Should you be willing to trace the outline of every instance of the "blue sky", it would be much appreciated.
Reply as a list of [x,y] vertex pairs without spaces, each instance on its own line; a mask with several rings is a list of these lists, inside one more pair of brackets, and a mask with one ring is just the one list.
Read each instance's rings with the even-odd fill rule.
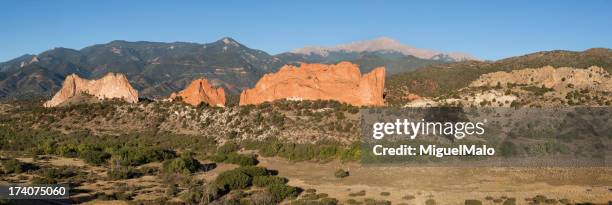
[[63,47],[79,49],[89,45],[118,40],[135,41],[139,40],[169,42],[179,41],[205,43],[229,36],[250,47],[259,49],[275,54],[307,45],[331,45],[385,36],[393,38],[411,46],[446,51],[460,51],[472,54],[479,58],[493,60],[537,51],[557,49],[582,50],[593,47],[612,47],[612,1],[599,0],[579,1],[549,0],[527,1],[362,1],[320,0],[296,1],[287,0],[281,1],[127,1],[106,0],[102,1],[44,1],[24,0],[18,1],[6,0],[0,2],[0,62],[28,53],[35,54],[56,47]]

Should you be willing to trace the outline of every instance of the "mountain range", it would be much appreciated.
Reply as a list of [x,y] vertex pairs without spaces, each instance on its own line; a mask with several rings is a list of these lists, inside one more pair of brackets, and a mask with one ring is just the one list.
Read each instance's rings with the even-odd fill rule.
[[85,78],[99,78],[110,72],[124,73],[142,96],[152,98],[166,96],[183,88],[193,79],[204,77],[210,80],[212,85],[224,87],[229,93],[234,95],[247,88],[252,87],[263,74],[273,72],[286,64],[313,63],[323,63],[328,64],[348,61],[358,64],[364,73],[381,66],[387,67],[388,75],[410,71],[422,66],[454,62],[459,59],[454,56],[428,50],[414,49],[388,38],[381,38],[369,41],[362,41],[339,46],[325,50],[325,55],[290,52],[272,55],[260,50],[249,48],[228,36],[217,41],[205,44],[181,42],[167,43],[139,41],[135,42],[117,41],[89,46],[79,50],[64,48],[55,48],[36,55],[24,55],[0,64],[0,98],[14,98],[36,96],[49,96],[60,88],[63,80],[66,76],[73,73]]
[[608,70],[611,59],[610,49],[593,49],[582,52],[562,51],[546,51],[501,60],[493,62],[479,61],[467,54],[457,53],[447,53],[411,47],[389,38],[380,38],[368,41],[360,41],[342,45],[326,47],[317,46],[301,48],[288,52],[272,55],[260,50],[250,48],[229,37],[225,37],[217,41],[205,44],[181,42],[168,43],[139,41],[135,42],[117,41],[89,46],[78,50],[66,48],[55,48],[36,55],[24,55],[0,64],[0,99],[30,98],[34,96],[47,98],[60,89],[66,76],[76,74],[87,79],[97,79],[110,72],[123,73],[142,97],[151,98],[165,97],[184,88],[194,79],[207,78],[211,86],[224,88],[230,97],[236,96],[243,90],[253,87],[264,74],[275,72],[285,64],[314,63],[335,64],[344,60],[359,65],[360,73],[367,73],[378,67],[385,67],[388,80],[388,97],[392,100],[396,97],[401,98],[402,93],[407,90],[424,96],[440,94],[465,85],[468,81],[463,82],[462,77],[469,76],[469,80],[477,78],[479,74],[502,69],[518,69],[526,66],[539,67],[547,65],[585,68],[594,64]]
[[85,78],[98,78],[109,72],[124,73],[133,85],[145,96],[151,97],[160,96],[166,96],[173,92],[181,89],[193,79],[204,76],[212,80],[212,85],[225,87],[228,91],[236,93],[245,88],[251,86],[263,75],[283,65],[279,59],[259,50],[249,48],[230,38],[224,38],[213,43],[203,44],[179,42],[174,43],[113,41],[106,44],[93,45],[79,50],[64,48],[55,48],[36,55],[25,55],[0,64],[0,97],[9,97],[36,94],[42,94],[46,95],[58,90],[65,76],[74,73]]

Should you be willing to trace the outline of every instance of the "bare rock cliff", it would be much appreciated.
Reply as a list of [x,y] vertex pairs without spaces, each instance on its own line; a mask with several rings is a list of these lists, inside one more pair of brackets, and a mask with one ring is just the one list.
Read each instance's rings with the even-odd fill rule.
[[44,103],[44,107],[53,107],[57,106],[73,97],[83,94],[91,95],[99,99],[110,99],[115,98],[122,99],[128,102],[133,103],[138,102],[138,91],[133,88],[126,77],[122,74],[109,73],[102,78],[95,80],[89,80],[81,78],[78,75],[74,74],[67,76],[63,83],[61,90],[56,93],[52,99]]
[[385,67],[377,68],[367,74],[361,75],[358,65],[347,62],[342,62],[335,65],[315,64],[303,64],[298,67],[290,65],[283,66],[278,72],[264,75],[259,81],[254,88],[243,91],[240,96],[240,105],[257,104],[280,99],[297,100],[335,100],[358,106],[384,106],[383,91],[384,93]]
[[175,100],[179,99],[188,104],[195,106],[205,103],[210,105],[223,107],[226,101],[225,92],[223,88],[214,88],[207,80],[202,78],[203,79],[197,79],[193,81],[183,90],[178,93],[172,93],[170,97],[171,100]]

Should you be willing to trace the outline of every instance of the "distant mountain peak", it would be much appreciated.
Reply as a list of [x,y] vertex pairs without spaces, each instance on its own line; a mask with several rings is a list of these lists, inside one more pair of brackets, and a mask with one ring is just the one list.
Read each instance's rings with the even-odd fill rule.
[[233,39],[229,37],[224,37],[214,43],[222,43],[226,45],[227,46],[240,47],[241,45],[240,43]]
[[457,52],[452,52],[446,53],[428,49],[420,49],[409,46],[389,37],[380,37],[375,39],[352,42],[352,43],[338,45],[329,47],[317,46],[310,46],[293,50],[292,53],[307,55],[314,55],[327,56],[331,52],[372,52],[387,51],[398,52],[406,55],[410,55],[424,59],[432,59],[437,60],[442,59],[446,59],[454,61],[475,60],[476,58],[468,54]]
[[367,43],[375,45],[384,45],[392,47],[395,46],[399,46],[403,44],[392,38],[383,36],[383,37],[376,38],[372,40],[360,41],[360,43]]

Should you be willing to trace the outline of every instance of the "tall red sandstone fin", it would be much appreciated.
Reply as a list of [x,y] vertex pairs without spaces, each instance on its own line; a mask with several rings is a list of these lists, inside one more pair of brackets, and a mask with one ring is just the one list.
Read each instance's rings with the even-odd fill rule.
[[138,102],[138,92],[130,84],[126,77],[122,74],[109,73],[102,78],[95,80],[89,80],[80,78],[78,75],[74,74],[68,75],[64,81],[61,89],[56,93],[52,99],[43,104],[44,107],[55,107],[80,94],[85,93],[93,96],[99,99],[109,99],[116,98],[124,100],[131,103],[135,103]]
[[304,63],[299,66],[285,65],[278,72],[264,75],[259,81],[254,88],[243,91],[240,96],[240,105],[257,104],[281,99],[296,100],[334,100],[358,106],[380,106],[384,105],[383,93],[384,91],[385,67],[380,67],[365,75],[361,75],[358,65],[348,62],[341,62],[335,65],[315,64],[308,64]]
[[224,89],[220,87],[215,89],[205,78],[201,78],[192,81],[186,88],[178,93],[171,94],[170,99],[174,100],[180,97],[182,101],[193,106],[197,106],[203,103],[215,106],[223,107],[226,101]]

